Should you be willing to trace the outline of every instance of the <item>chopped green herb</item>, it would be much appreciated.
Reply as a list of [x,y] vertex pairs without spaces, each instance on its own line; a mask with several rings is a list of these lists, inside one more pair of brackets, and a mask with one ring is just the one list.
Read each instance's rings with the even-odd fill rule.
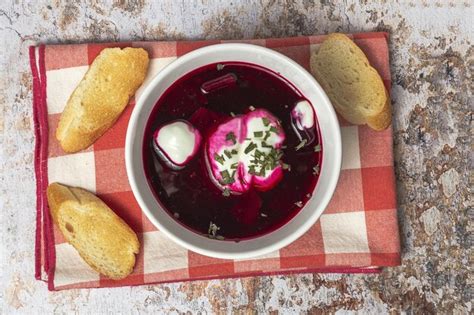
[[231,184],[235,181],[233,176],[230,175],[228,171],[229,170],[225,170],[220,172],[222,178],[220,182],[221,182],[222,185],[226,185]]
[[262,120],[265,127],[266,127],[270,124],[270,120],[266,117],[263,117]]
[[256,160],[257,158],[257,160],[264,156],[264,154],[260,151],[257,149],[255,150],[255,154],[254,156]]
[[271,134],[270,135],[270,131],[266,131],[265,133],[265,137],[264,137],[263,141],[265,141],[269,138]]
[[233,132],[229,132],[226,136],[226,141],[232,141],[233,144],[236,144],[236,137],[234,133]]
[[277,128],[273,126],[271,126],[269,130],[269,131],[274,133],[278,135],[279,133]]
[[317,166],[316,164],[313,168],[313,174],[315,175],[319,174],[320,170],[319,163]]
[[214,155],[215,162],[216,160],[219,164],[223,165],[225,160],[223,156],[222,155],[218,155],[216,152]]
[[289,164],[283,163],[281,165],[284,170],[292,171],[291,170],[291,166]]
[[255,143],[251,142],[250,142],[248,146],[245,148],[244,153],[247,154],[257,147],[257,145]]
[[282,155],[283,157],[283,152],[281,150],[277,149],[276,149],[272,147],[272,148],[269,154],[272,159],[276,161],[280,159],[281,159]]
[[232,158],[232,156],[231,152],[230,152],[226,150],[224,150],[224,153],[228,159]]
[[211,221],[210,220],[210,224],[208,230],[208,236],[211,238],[215,238],[217,235],[217,231],[220,230],[220,227],[219,227]]
[[230,175],[228,171],[226,170],[222,171],[220,173],[223,178],[230,177]]
[[282,165],[280,161],[283,155],[282,151],[271,146],[270,146],[263,141],[262,146],[263,147],[267,146],[271,150],[263,151],[259,150],[257,145],[252,143],[246,148],[245,152],[247,153],[255,150],[253,155],[250,155],[254,158],[250,162],[248,173],[252,175],[263,176],[266,176],[266,171],[270,171],[274,169],[279,165]]
[[318,144],[314,147],[314,152],[320,152],[321,150],[321,146],[322,145]]
[[277,156],[276,160],[282,159],[280,158],[282,157],[284,153],[280,150],[276,150],[277,154],[276,152],[276,158]]
[[222,193],[223,196],[228,197],[231,195],[230,192],[231,191],[227,188],[226,187]]
[[262,141],[261,146],[264,148],[272,148],[274,147],[268,144],[264,141]]
[[259,138],[263,136],[263,131],[256,131],[258,132],[254,132],[254,136]]
[[256,165],[250,165],[249,168],[248,173],[252,175],[256,175],[255,166]]
[[238,152],[236,149],[234,149],[230,152],[235,155],[239,153]]
[[296,152],[297,151],[303,148],[305,145],[307,141],[308,140],[304,139],[295,147]]
[[233,169],[237,169],[238,165],[238,162],[234,162],[236,163],[231,164],[230,168]]

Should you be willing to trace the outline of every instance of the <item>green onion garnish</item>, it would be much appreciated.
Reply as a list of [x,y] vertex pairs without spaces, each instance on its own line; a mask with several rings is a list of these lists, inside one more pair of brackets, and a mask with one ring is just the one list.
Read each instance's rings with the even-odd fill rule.
[[248,174],[255,175],[256,175],[255,166],[256,165],[250,165],[249,168],[248,172],[250,173]]
[[307,141],[308,140],[304,139],[295,147],[296,152],[297,151],[303,148],[305,145]]
[[229,178],[230,176],[229,172],[227,171],[229,170],[223,170],[225,171],[221,171],[220,174],[223,178]]
[[216,152],[214,155],[215,162],[216,161],[222,165],[223,165],[225,160],[223,156],[222,155],[218,155]]
[[263,136],[263,131],[256,131],[258,132],[254,132],[254,136],[259,138]]
[[268,126],[270,124],[270,120],[266,117],[263,117],[262,119],[264,126]]
[[292,171],[291,170],[291,166],[289,164],[283,163],[281,165],[284,170]]
[[236,137],[234,133],[233,132],[229,132],[226,136],[226,141],[232,141],[233,144],[236,144]]
[[319,164],[318,164],[314,166],[313,169],[313,174],[315,175],[319,174],[320,170]]
[[235,181],[233,177],[232,178],[228,171],[229,170],[225,170],[220,172],[222,178],[221,183],[221,184],[226,185],[231,184]]
[[217,235],[217,231],[220,230],[220,227],[219,227],[211,221],[210,220],[210,224],[208,230],[208,236],[211,238],[215,238]]
[[269,130],[269,131],[274,133],[278,135],[279,133],[277,128],[273,126],[271,126]]
[[257,147],[257,145],[252,142],[250,142],[250,144],[245,148],[244,153],[247,154]]
[[266,131],[265,133],[265,137],[264,137],[263,141],[266,141],[270,136],[270,131]]

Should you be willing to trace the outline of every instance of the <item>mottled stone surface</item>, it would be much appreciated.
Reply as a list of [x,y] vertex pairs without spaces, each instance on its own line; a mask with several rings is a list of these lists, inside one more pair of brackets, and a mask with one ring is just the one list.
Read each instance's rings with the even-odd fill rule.
[[[172,311],[177,312],[225,312],[253,310],[264,312],[298,313],[310,310],[315,313],[354,310],[372,313],[387,313],[405,311],[409,313],[449,313],[466,314],[472,311],[473,285],[473,225],[474,213],[472,201],[472,130],[474,50],[472,46],[474,6],[471,1],[401,1],[397,4],[390,1],[287,1],[178,1],[168,0],[153,4],[136,1],[119,1],[112,6],[97,4],[88,6],[71,1],[44,3],[21,1],[2,1],[0,5],[1,70],[0,85],[0,184],[1,252],[0,313],[63,313],[76,312],[99,313]],[[388,269],[379,275],[328,275],[310,274],[185,283],[116,289],[78,290],[49,293],[45,284],[34,280],[33,269],[34,256],[35,184],[33,175],[32,82],[28,65],[27,47],[34,43],[62,43],[137,39],[144,40],[214,38],[230,39],[318,34],[337,31],[355,32],[381,30],[390,32],[391,71],[393,76],[394,138],[400,223],[403,246],[403,263],[401,267]]]

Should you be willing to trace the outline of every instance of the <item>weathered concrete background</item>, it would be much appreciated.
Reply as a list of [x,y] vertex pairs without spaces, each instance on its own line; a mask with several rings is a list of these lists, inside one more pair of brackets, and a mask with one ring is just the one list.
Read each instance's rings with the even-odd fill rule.
[[[226,312],[250,310],[287,313],[310,311],[317,313],[341,310],[359,310],[365,313],[385,313],[405,311],[409,313],[451,313],[466,314],[472,312],[473,285],[472,260],[474,210],[472,206],[472,129],[474,50],[472,46],[474,5],[471,1],[408,1],[397,3],[390,1],[205,1],[163,1],[152,4],[139,1],[86,5],[71,1],[46,3],[10,1],[4,0],[0,5],[1,70],[0,117],[1,144],[0,167],[1,264],[0,313],[67,313],[71,312],[100,313],[129,313],[166,311],[181,312]],[[227,39],[318,34],[337,31],[351,32],[381,30],[391,32],[391,61],[393,80],[392,96],[394,108],[395,143],[399,214],[403,244],[403,266],[386,270],[380,275],[324,275],[312,274],[187,283],[114,289],[83,290],[49,293],[43,283],[34,280],[33,265],[35,186],[33,175],[33,138],[31,100],[31,79],[28,65],[27,46],[34,43],[54,43],[140,39],[144,40],[218,38]]]

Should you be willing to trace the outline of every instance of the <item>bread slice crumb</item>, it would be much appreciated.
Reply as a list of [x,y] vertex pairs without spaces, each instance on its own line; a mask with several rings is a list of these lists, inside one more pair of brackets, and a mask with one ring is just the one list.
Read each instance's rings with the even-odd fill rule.
[[310,64],[312,73],[323,88],[330,99],[337,112],[346,120],[357,125],[366,124],[374,130],[384,130],[391,124],[391,107],[389,95],[378,72],[372,67],[364,53],[350,38],[343,34],[335,33],[329,35],[321,45],[318,51],[312,54]]
[[147,72],[149,60],[148,54],[143,48],[106,48],[98,55],[81,81],[70,97],[61,115],[56,133],[56,137],[65,152],[72,153],[85,149],[91,145],[113,125],[128,104],[129,100],[144,81]]
[[136,259],[135,255],[139,253],[140,244],[136,233],[100,199],[92,193],[80,188],[70,187],[57,183],[53,183],[48,186],[47,195],[50,212],[54,222],[68,242],[77,250],[79,254],[90,267],[109,278],[116,280],[126,278],[133,270]]

